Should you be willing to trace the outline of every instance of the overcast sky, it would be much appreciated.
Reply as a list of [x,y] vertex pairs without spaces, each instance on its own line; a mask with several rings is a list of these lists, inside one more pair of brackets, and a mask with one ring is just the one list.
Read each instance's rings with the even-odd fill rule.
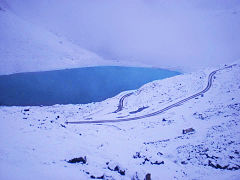
[[235,61],[240,58],[240,0],[234,0],[148,0],[43,0],[39,1],[33,0],[9,0],[9,5],[15,13],[34,23],[45,27],[53,32],[64,36],[83,47],[92,51],[107,59],[116,59],[126,61],[138,61],[153,66],[164,67],[168,66],[173,67],[184,67],[185,70],[191,70],[222,63]]

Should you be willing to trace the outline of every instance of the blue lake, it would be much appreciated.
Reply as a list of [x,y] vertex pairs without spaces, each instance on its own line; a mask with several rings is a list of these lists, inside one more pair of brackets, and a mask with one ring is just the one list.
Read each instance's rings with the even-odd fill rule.
[[127,67],[109,66],[99,66],[97,67],[91,67],[71,69],[29,73],[21,73],[17,74],[0,76],[0,105],[12,106],[39,105],[69,104],[82,104],[101,101],[114,96],[123,91],[136,89],[149,82],[155,80],[162,79],[178,75],[181,73],[164,69],[150,68]]

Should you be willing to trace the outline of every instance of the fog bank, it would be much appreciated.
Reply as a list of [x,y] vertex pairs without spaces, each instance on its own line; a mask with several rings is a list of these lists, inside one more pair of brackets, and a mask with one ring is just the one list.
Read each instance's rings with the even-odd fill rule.
[[121,61],[136,61],[148,65],[156,67],[176,67],[188,71],[216,64],[232,62],[240,58],[240,1],[236,0],[187,0],[180,1],[156,0],[103,0],[99,1],[95,0],[43,0],[39,1],[29,0],[12,0],[7,2],[12,11],[27,20],[46,28],[60,36],[63,36],[80,46],[96,53],[106,59],[115,59]]

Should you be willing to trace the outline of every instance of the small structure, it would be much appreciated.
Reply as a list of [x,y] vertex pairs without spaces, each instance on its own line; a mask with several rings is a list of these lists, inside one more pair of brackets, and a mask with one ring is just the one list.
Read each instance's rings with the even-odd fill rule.
[[183,129],[182,133],[185,134],[196,131],[192,128],[187,128],[189,129]]

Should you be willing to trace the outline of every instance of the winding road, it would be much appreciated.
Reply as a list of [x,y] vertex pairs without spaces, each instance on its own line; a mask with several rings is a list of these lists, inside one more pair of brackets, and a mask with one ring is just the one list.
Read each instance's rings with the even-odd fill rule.
[[123,102],[125,98],[133,94],[133,92],[129,93],[120,98],[118,108],[117,110],[112,113],[118,113],[116,112],[122,111],[123,107]]
[[[208,83],[206,87],[201,91],[193,95],[183,99],[177,102],[162,109],[155,112],[140,116],[136,117],[122,119],[104,120],[85,121],[67,122],[64,123],[68,124],[82,124],[99,123],[113,123],[120,122],[137,120],[154,116],[158,115],[166,111],[178,106],[182,105],[183,103],[188,101],[201,95],[205,93],[211,88],[213,80],[213,76],[219,71],[223,70],[224,69],[231,68],[237,64],[233,64],[235,65],[227,66],[225,67],[214,71],[209,74],[208,79]],[[124,98],[124,96],[121,98],[123,102],[126,95],[127,95],[130,96],[127,93]],[[122,109],[122,105],[121,103],[121,107]],[[120,102],[119,103],[120,105]]]

